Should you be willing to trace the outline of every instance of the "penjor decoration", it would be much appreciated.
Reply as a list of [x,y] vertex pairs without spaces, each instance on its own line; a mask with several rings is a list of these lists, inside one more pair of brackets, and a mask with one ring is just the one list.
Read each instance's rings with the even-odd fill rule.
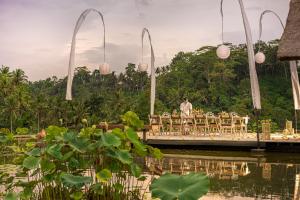
[[[296,61],[290,61],[290,69],[292,86],[294,105],[294,109],[296,110],[300,110],[300,88],[298,74],[297,69],[297,65]],[[271,10],[266,10],[262,12],[262,13],[259,20],[259,51],[256,55],[256,62],[258,63],[262,63],[265,61],[265,57],[263,53],[261,52],[260,51],[261,45],[260,47],[262,32],[262,24],[263,16],[268,13],[273,14],[276,16],[280,23],[284,31],[284,25],[281,19],[278,14]]]
[[69,60],[68,77],[67,83],[66,100],[72,100],[72,85],[74,73],[74,64],[75,56],[76,40],[76,36],[82,24],[85,20],[87,15],[92,12],[94,12],[99,15],[102,21],[103,27],[103,34],[104,32],[103,41],[103,49],[104,47],[103,53],[104,51],[103,56],[104,62],[99,68],[101,74],[104,75],[109,73],[110,69],[109,64],[106,63],[105,60],[106,59],[105,54],[105,44],[106,46],[105,39],[105,25],[103,16],[101,12],[95,9],[87,9],[81,14],[76,23],[76,25],[73,34],[71,46],[70,56]]
[[[249,68],[250,76],[251,90],[253,106],[255,110],[260,110],[261,108],[260,92],[255,64],[254,52],[253,47],[251,31],[249,23],[247,18],[242,0],[238,0],[240,6],[243,22],[246,37],[247,43],[248,56]],[[230,49],[226,46],[224,45],[223,36],[223,0],[221,0],[221,4],[220,11],[222,19],[222,41],[223,45],[219,46],[217,50],[217,56],[222,59],[227,59],[230,55]]]
[[148,67],[148,64],[144,63],[143,62],[143,49],[144,41],[143,43],[145,32],[146,34],[147,32],[150,45],[151,51],[151,86],[150,103],[150,115],[153,115],[154,113],[155,98],[156,82],[155,74],[156,70],[154,65],[155,59],[154,52],[153,50],[151,36],[148,29],[147,28],[143,28],[142,33],[142,62],[138,65],[138,69],[141,71],[147,71]]

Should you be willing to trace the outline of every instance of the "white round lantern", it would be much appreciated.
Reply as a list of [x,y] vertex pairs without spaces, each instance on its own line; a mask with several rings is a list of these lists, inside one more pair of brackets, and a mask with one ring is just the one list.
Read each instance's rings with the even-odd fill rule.
[[225,45],[222,45],[218,47],[216,52],[217,56],[221,59],[227,59],[230,55],[230,51],[229,47]]
[[256,52],[255,59],[256,63],[261,64],[265,62],[265,57],[264,53],[260,52],[258,52],[257,54]]
[[101,75],[106,75],[110,73],[110,67],[108,63],[104,63],[100,65],[99,70]]
[[146,63],[141,63],[138,65],[138,69],[140,72],[144,72],[147,71],[148,67],[148,64]]

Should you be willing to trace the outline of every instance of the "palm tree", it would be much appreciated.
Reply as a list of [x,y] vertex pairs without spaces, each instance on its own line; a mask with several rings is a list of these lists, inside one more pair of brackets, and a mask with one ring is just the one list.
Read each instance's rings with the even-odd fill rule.
[[11,74],[9,70],[9,67],[2,65],[2,67],[0,69],[0,75],[4,75],[5,74],[10,75]]
[[13,71],[12,74],[12,79],[14,86],[18,86],[19,85],[27,82],[27,78],[29,77],[26,76],[24,71],[20,69],[17,69]]
[[17,99],[14,93],[8,96],[8,97],[4,99],[4,109],[2,109],[3,115],[8,114],[10,115],[10,131],[13,132],[13,125],[14,117],[18,116],[17,115],[18,107],[19,109]]
[[0,85],[1,91],[4,97],[8,95],[8,94],[11,90],[12,85],[11,82],[11,72],[9,71],[9,67],[3,66],[2,64],[2,67],[0,69]]

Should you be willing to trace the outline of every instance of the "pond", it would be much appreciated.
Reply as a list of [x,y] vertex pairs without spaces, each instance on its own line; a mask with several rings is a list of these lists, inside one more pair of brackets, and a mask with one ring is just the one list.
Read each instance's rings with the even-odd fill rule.
[[146,169],[154,165],[158,174],[162,172],[169,172],[179,174],[186,174],[190,172],[201,172],[207,174],[210,179],[210,190],[208,194],[200,199],[203,200],[217,200],[230,199],[234,200],[267,199],[281,199],[285,200],[292,199],[300,199],[300,154],[294,154],[270,153],[258,154],[247,152],[215,151],[180,150],[171,149],[162,151],[165,155],[164,160],[158,161],[147,158],[145,162]]
[[[168,172],[178,174],[186,174],[192,172],[202,172],[209,176],[210,182],[210,189],[208,194],[200,199],[203,200],[241,200],[264,199],[270,199],[274,200],[278,199],[287,200],[291,199],[296,200],[300,199],[300,154],[271,153],[257,154],[249,152],[223,151],[184,150],[172,149],[162,150],[165,155],[163,159],[159,161],[151,158],[147,158],[141,161],[147,174],[153,173],[157,177],[163,173]],[[14,165],[10,165],[15,157],[11,155],[9,156],[2,156],[0,163],[0,172],[9,170],[12,174],[18,170]]]

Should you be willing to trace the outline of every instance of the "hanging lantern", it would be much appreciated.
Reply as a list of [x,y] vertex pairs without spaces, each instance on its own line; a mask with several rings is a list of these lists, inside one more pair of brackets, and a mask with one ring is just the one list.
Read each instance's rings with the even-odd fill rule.
[[146,63],[140,63],[139,62],[138,69],[140,72],[144,72],[147,71],[148,67],[148,64]]
[[264,53],[260,52],[257,52],[255,56],[255,59],[256,63],[261,64],[265,62],[265,57]]
[[110,67],[108,63],[104,63],[100,65],[99,70],[101,75],[106,75],[110,73]]
[[225,45],[222,45],[218,47],[216,52],[217,56],[221,59],[227,59],[230,55],[230,51],[229,47]]

